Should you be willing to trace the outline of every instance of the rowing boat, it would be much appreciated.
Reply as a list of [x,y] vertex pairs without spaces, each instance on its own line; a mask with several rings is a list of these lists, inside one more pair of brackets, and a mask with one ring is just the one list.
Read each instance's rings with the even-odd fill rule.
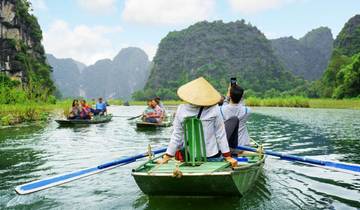
[[94,124],[105,123],[111,121],[112,117],[112,114],[107,114],[109,115],[101,115],[93,116],[93,118],[91,119],[73,119],[59,120],[55,120],[56,122],[62,126],[75,125],[79,125]]
[[265,162],[265,155],[261,152],[259,153],[249,154],[242,157],[238,158],[238,166],[234,168],[231,168],[230,164],[222,160],[205,162],[194,165],[184,162],[180,162],[172,159],[167,164],[156,164],[156,160],[158,157],[149,160],[135,169],[133,169],[132,175],[140,189],[146,194],[150,196],[223,196],[227,195],[234,196],[243,196],[253,185],[255,183],[261,172]]
[[151,128],[164,127],[168,127],[172,126],[172,118],[170,117],[166,117],[162,122],[158,123],[153,123],[145,122],[141,119],[136,122],[137,129],[138,128]]

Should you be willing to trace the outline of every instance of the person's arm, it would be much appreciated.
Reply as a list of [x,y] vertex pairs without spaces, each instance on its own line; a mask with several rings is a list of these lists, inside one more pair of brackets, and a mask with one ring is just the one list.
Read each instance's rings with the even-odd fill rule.
[[181,119],[179,118],[181,110],[181,106],[179,106],[178,110],[177,110],[173,125],[173,129],[170,141],[168,147],[166,151],[166,154],[170,156],[174,156],[176,152],[183,144],[184,131],[182,126],[181,123]]

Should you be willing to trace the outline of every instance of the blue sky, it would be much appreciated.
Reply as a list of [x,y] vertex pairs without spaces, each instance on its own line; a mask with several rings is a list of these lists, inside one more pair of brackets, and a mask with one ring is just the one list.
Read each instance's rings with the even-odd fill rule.
[[321,26],[326,26],[330,28],[335,38],[347,20],[356,14],[360,14],[360,0],[228,0],[60,0],[31,0],[34,12],[38,19],[43,31],[44,38],[43,43],[47,52],[51,53],[60,58],[70,57],[89,65],[100,59],[107,58],[113,58],[123,47],[134,46],[142,48],[149,55],[150,61],[155,54],[160,41],[169,31],[180,30],[196,22],[203,20],[222,20],[226,22],[242,19],[256,26],[269,38],[276,38],[286,36],[301,37],[310,30]]

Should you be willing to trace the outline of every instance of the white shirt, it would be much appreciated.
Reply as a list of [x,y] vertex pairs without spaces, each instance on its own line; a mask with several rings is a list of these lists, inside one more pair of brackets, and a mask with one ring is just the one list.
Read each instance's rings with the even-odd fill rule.
[[238,139],[238,146],[249,145],[250,143],[250,139],[246,125],[246,120],[247,122],[249,115],[250,117],[250,108],[246,106],[241,103],[236,104],[232,104],[224,103],[224,104],[220,109],[222,115],[224,120],[225,121],[231,117],[233,116],[237,116],[239,120]]
[[[206,153],[207,157],[215,156],[220,151],[224,153],[230,152],[226,136],[225,128],[224,124],[218,105],[215,105],[210,107],[205,107],[203,110],[200,118],[202,122],[204,133],[204,139],[206,147]],[[194,106],[189,104],[183,104],[178,107],[174,121],[173,127],[173,131],[171,137],[166,153],[174,157],[176,150],[177,150],[182,148],[184,141],[184,130],[182,124],[185,117],[192,116],[197,116],[201,107]]]

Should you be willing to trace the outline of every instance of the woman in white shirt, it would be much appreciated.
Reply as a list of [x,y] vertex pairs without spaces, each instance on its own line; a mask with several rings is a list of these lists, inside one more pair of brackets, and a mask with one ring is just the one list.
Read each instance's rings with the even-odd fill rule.
[[191,116],[198,116],[201,107],[204,107],[201,113],[200,117],[203,127],[205,144],[206,146],[206,155],[208,158],[217,157],[222,155],[226,161],[230,162],[233,167],[237,166],[237,161],[231,157],[229,148],[226,136],[224,122],[217,104],[219,101],[221,96],[215,88],[202,77],[200,77],[180,87],[177,92],[178,96],[187,103],[179,106],[176,113],[173,126],[173,130],[169,144],[166,153],[158,163],[165,163],[170,159],[175,156],[176,151],[183,147],[184,139],[184,131],[182,124],[185,118]]

